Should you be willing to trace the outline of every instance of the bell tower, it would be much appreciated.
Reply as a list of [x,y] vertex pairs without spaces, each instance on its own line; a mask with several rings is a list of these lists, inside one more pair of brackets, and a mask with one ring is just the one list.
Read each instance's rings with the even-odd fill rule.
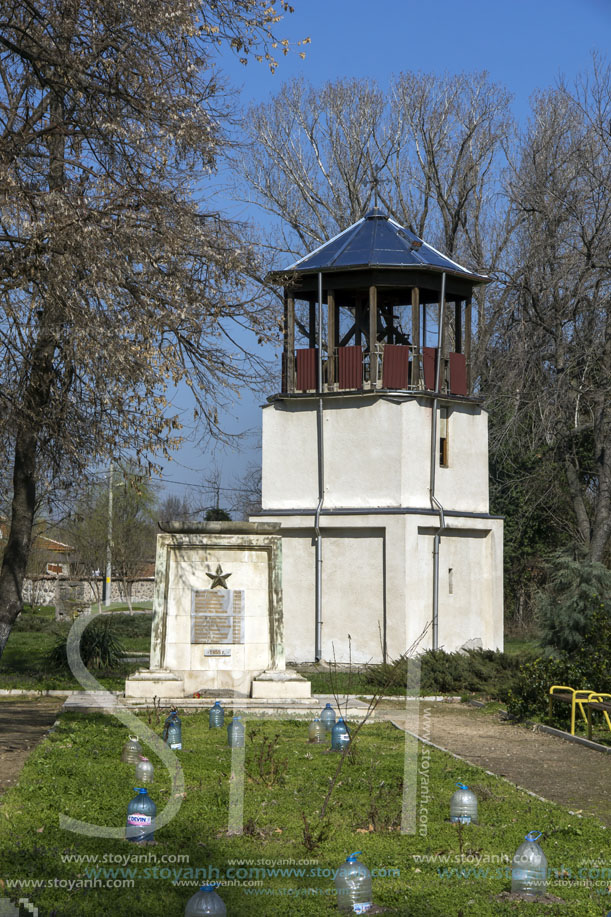
[[274,272],[270,278],[284,288],[285,317],[281,392],[270,397],[263,411],[262,517],[281,523],[286,655],[293,661],[333,660],[359,663],[397,658],[416,642],[419,648],[502,647],[502,520],[489,514],[487,416],[471,382],[472,288],[489,280],[453,261],[375,208],[353,225],[283,271]]

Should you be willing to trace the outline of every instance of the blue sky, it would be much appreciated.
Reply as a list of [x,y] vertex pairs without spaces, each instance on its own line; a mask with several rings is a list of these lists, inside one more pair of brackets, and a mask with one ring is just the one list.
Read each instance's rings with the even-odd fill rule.
[[[528,116],[530,94],[553,84],[561,74],[570,82],[589,66],[593,50],[607,55],[611,39],[611,0],[513,0],[512,4],[492,0],[436,0],[378,0],[377,4],[363,0],[291,0],[296,10],[278,26],[278,34],[294,43],[309,36],[305,61],[299,57],[297,48],[287,57],[280,57],[278,70],[273,76],[264,65],[251,62],[246,68],[228,53],[220,58],[219,65],[232,83],[240,88],[243,104],[270,99],[284,81],[300,75],[316,86],[340,77],[373,77],[383,88],[393,74],[408,70],[441,73],[487,70],[493,80],[504,85],[514,96],[514,115],[523,122]],[[231,488],[233,478],[248,465],[260,461],[255,447],[260,423],[260,404],[265,397],[245,394],[227,415],[226,424],[233,431],[250,431],[239,451],[223,450],[213,454],[188,444],[176,454],[176,460],[164,469],[165,490],[178,493],[185,490],[201,496],[197,487],[215,461],[223,470],[223,484]],[[235,213],[235,205],[217,200],[214,207],[225,205]],[[174,404],[181,404],[182,395],[178,391]]]

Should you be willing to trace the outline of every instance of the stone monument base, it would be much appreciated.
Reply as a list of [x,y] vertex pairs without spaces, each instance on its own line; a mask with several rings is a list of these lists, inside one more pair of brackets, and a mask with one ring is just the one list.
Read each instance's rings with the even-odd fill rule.
[[167,669],[149,670],[139,670],[125,680],[125,698],[179,698],[184,696],[184,688],[183,679]]
[[252,682],[251,694],[252,698],[265,699],[294,699],[309,698],[311,694],[311,683],[303,676],[295,672],[287,671],[269,670],[254,678]]

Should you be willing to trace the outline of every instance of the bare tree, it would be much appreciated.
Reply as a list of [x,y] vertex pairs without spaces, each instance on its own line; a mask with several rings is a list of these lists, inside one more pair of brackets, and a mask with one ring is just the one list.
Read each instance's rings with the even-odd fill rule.
[[[545,462],[548,477],[560,482],[570,500],[564,521],[590,561],[602,561],[611,535],[611,276],[610,272],[611,230],[611,70],[595,59],[592,74],[582,77],[571,91],[564,83],[535,97],[530,125],[522,140],[520,154],[509,189],[517,229],[505,280],[509,306],[495,344],[488,386],[502,420],[495,437],[512,438]],[[563,505],[555,502],[556,513]]]
[[241,476],[234,481],[233,500],[231,507],[237,518],[247,520],[250,516],[259,513],[261,509],[261,489],[262,477],[261,466],[258,464],[249,466]]
[[[246,186],[241,192],[278,220],[276,233],[261,233],[270,255],[281,267],[288,254],[299,257],[362,217],[377,200],[389,215],[457,260],[494,275],[512,235],[513,226],[501,184],[515,133],[508,91],[490,81],[486,73],[448,75],[401,73],[384,94],[372,79],[347,79],[328,84],[318,91],[299,79],[286,84],[272,101],[251,107],[245,120],[251,145],[235,162]],[[472,356],[476,369],[483,365],[487,343],[505,306],[503,286],[485,303],[483,290],[475,291],[476,324],[479,332]]]
[[[112,541],[111,548],[113,580],[117,580],[129,609],[132,613],[132,584],[154,560],[156,527],[155,522],[157,497],[149,480],[140,476],[124,473],[121,480],[117,480],[113,489],[112,514]],[[63,529],[70,540],[74,550],[71,560],[72,574],[89,581],[97,601],[101,600],[99,587],[102,581],[100,573],[105,567],[108,531],[108,489],[105,483],[91,488],[80,497],[69,520],[65,524]]]
[[151,451],[166,455],[181,426],[165,398],[166,387],[184,381],[193,387],[199,421],[214,435],[219,432],[215,405],[226,391],[248,382],[255,369],[234,344],[233,326],[266,334],[266,319],[242,281],[255,272],[252,256],[228,221],[202,212],[196,186],[214,167],[226,144],[227,97],[212,57],[220,46],[231,47],[245,60],[251,53],[275,65],[269,50],[279,15],[273,5],[254,0],[219,0],[213,4],[178,0],[148,0],[145,6],[135,0],[15,0],[3,4],[0,46],[0,441],[11,454],[12,498],[10,533],[0,573],[0,655],[21,606],[21,589],[31,543],[32,525],[41,479],[70,481],[100,459],[135,455],[145,468]]
[[181,498],[175,494],[170,494],[162,502],[159,509],[159,521],[163,524],[172,521],[188,521],[193,518],[194,510],[191,502],[185,494]]

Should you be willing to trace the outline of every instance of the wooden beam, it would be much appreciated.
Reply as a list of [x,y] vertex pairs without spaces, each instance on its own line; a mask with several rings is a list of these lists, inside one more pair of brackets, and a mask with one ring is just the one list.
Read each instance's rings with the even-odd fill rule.
[[419,387],[420,377],[420,356],[421,352],[420,335],[420,306],[419,287],[414,287],[411,292],[412,308],[412,320],[411,337],[413,350],[411,382],[414,387]]
[[333,290],[327,290],[327,319],[328,323],[327,336],[327,351],[328,355],[327,372],[327,380],[329,389],[333,388],[335,381],[335,353],[337,330],[336,326],[337,312]]
[[341,340],[339,341],[337,346],[341,347],[346,346],[353,336],[355,337],[355,343],[359,343],[361,341],[356,342],[356,336],[357,328],[355,323],[351,327]]
[[378,358],[377,335],[377,288],[374,286],[369,286],[369,339],[370,361],[370,379],[372,387],[376,387],[378,379]]
[[293,297],[285,293],[284,302],[284,348],[286,380],[286,389],[287,393],[291,393],[295,391],[295,302]]

